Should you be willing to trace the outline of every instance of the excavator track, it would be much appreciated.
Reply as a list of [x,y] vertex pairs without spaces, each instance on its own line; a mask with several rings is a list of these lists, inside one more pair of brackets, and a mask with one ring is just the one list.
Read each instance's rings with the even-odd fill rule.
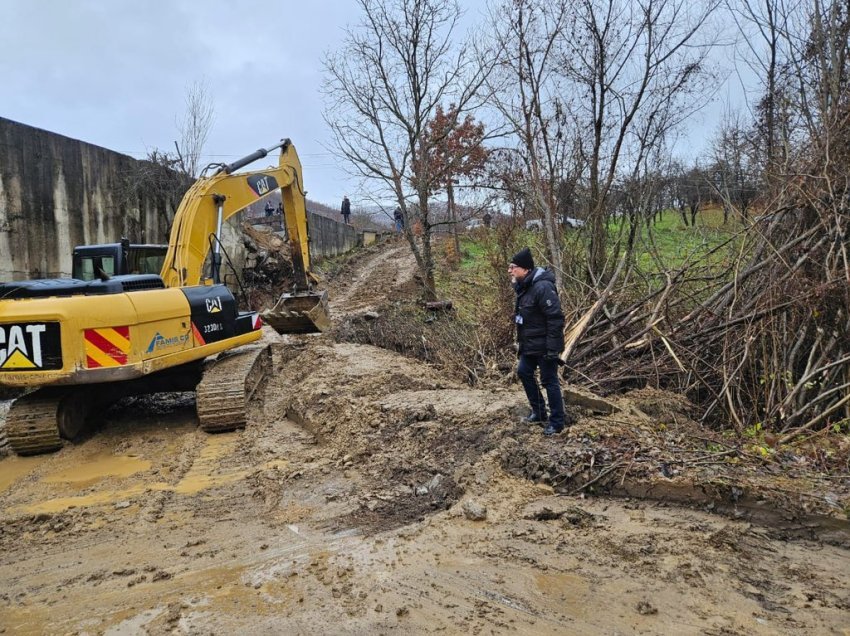
[[17,399],[11,406],[6,419],[6,435],[11,448],[17,455],[35,455],[59,450],[63,444],[60,434],[59,421],[64,406],[67,406],[67,394],[63,392],[40,390]]
[[271,349],[267,346],[253,346],[242,348],[231,353],[222,354],[208,366],[201,381],[196,390],[196,407],[201,429],[207,432],[223,432],[245,427],[249,403],[268,376],[272,365]]

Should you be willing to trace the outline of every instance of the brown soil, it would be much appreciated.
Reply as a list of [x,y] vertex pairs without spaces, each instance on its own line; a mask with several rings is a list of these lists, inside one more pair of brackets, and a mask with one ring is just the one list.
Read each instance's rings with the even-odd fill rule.
[[[336,342],[329,336],[281,337],[268,333],[275,355],[275,372],[244,431],[210,436],[197,430],[192,394],[160,395],[122,402],[84,439],[50,456],[0,460],[0,633],[31,634],[312,634],[445,633],[848,634],[850,599],[846,476],[824,475],[803,460],[777,471],[687,419],[687,407],[675,397],[647,390],[597,406],[591,399],[571,408],[578,421],[569,433],[550,439],[518,423],[524,404],[518,384],[474,389],[447,379],[435,368],[377,347]],[[408,284],[415,268],[404,245],[369,250],[331,281],[331,307],[338,322],[376,311]]]

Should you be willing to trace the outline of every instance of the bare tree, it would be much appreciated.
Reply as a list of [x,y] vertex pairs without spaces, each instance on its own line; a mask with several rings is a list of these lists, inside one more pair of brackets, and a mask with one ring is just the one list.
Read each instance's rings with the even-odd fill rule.
[[755,110],[758,114],[758,125],[763,143],[765,158],[765,169],[768,174],[775,174],[777,161],[777,151],[781,151],[782,146],[778,139],[777,121],[781,98],[779,77],[783,54],[782,45],[785,40],[782,34],[786,27],[787,16],[783,0],[725,0],[730,12],[742,36],[742,45],[735,50],[758,79],[761,93]]
[[582,0],[576,3],[570,21],[571,29],[565,40],[567,47],[563,63],[576,92],[582,96],[575,114],[579,130],[590,130],[582,149],[588,165],[588,187],[587,216],[591,229],[589,269],[593,278],[602,278],[606,268],[607,202],[623,159],[627,156],[638,162],[673,127],[679,124],[701,105],[688,99],[693,92],[704,98],[704,81],[709,74],[703,63],[713,41],[712,34],[704,33],[707,22],[717,5],[716,1],[657,0],[653,2],[637,3],[624,0]]
[[[593,282],[605,276],[610,196],[617,182],[644,169],[648,154],[662,145],[667,134],[704,103],[704,91],[710,72],[703,64],[714,38],[705,28],[718,0],[693,3],[682,0],[659,0],[639,4],[625,0],[582,0],[578,1],[504,0],[493,13],[494,48],[500,52],[500,72],[492,79],[498,95],[497,107],[515,133],[527,164],[527,181],[533,212],[546,220],[547,244],[555,270],[561,268],[560,241],[554,223],[559,183],[577,180],[570,172],[579,170],[584,216],[589,222],[590,240],[587,270]],[[689,99],[694,94],[700,94],[700,100]]]
[[140,208],[149,205],[157,210],[163,235],[167,235],[175,211],[181,199],[199,173],[203,148],[208,137],[214,118],[213,100],[205,81],[199,80],[186,87],[185,110],[181,118],[175,118],[180,140],[175,142],[175,152],[168,152],[155,147],[149,150],[144,160],[134,163],[132,168],[124,177],[121,196],[127,202],[138,201]]
[[470,47],[460,46],[454,41],[460,10],[455,0],[357,0],[363,15],[360,24],[346,31],[341,49],[325,58],[326,92],[330,100],[323,116],[334,133],[337,150],[352,171],[396,199],[404,217],[406,238],[415,257],[427,297],[435,298],[434,263],[431,242],[435,222],[430,213],[430,197],[439,188],[443,175],[432,169],[427,124],[435,115],[440,104],[453,103],[451,128],[471,110],[479,105],[478,96],[490,67],[477,64],[470,54]]
[[181,118],[176,122],[179,133],[179,140],[175,142],[179,169],[186,175],[197,178],[201,165],[201,156],[214,120],[215,111],[213,97],[205,80],[197,80],[186,87],[185,98],[185,110]]
[[538,0],[512,0],[496,7],[491,16],[494,43],[493,50],[499,52],[499,72],[493,75],[491,85],[496,96],[494,103],[518,141],[526,177],[518,182],[523,188],[527,206],[534,218],[542,219],[549,254],[558,287],[562,289],[563,273],[559,226],[557,222],[557,196],[559,183],[569,181],[562,171],[571,164],[564,156],[570,151],[570,142],[574,137],[567,114],[570,104],[564,98],[557,71],[556,59],[568,19],[568,3],[564,0],[549,2]]
[[752,139],[752,134],[748,133],[738,114],[730,113],[725,116],[712,144],[713,163],[708,169],[708,183],[723,205],[724,215],[724,225],[728,220],[728,214],[730,210],[744,218],[748,217],[750,207],[758,193],[757,143]]
[[[784,11],[783,28],[778,30],[774,124],[776,142],[773,161],[783,172],[759,203],[765,213],[757,222],[738,229],[709,253],[724,256],[716,263],[706,255],[670,272],[637,303],[627,294],[629,306],[617,312],[599,314],[570,361],[580,373],[603,385],[641,378],[690,392],[699,401],[704,420],[756,436],[763,430],[773,431],[774,439],[764,441],[775,448],[815,430],[844,431],[850,418],[850,291],[850,257],[846,238],[850,232],[850,14],[845,0],[814,0],[808,3],[774,3]],[[700,175],[684,173],[679,194],[682,201],[698,201],[688,189],[703,182],[718,188],[714,171]],[[724,147],[735,143],[735,135],[725,135]]]

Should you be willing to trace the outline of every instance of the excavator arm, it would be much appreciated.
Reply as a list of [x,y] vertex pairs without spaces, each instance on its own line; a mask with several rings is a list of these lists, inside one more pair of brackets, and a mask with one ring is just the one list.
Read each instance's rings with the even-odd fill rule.
[[[296,289],[307,290],[311,283],[309,246],[306,211],[301,164],[295,149],[288,138],[267,149],[261,149],[236,162],[222,167],[211,177],[201,177],[186,194],[176,212],[161,276],[167,287],[182,287],[202,284],[205,279],[203,268],[208,256],[212,252],[212,279],[217,283],[220,260],[220,245],[218,241],[223,223],[251,203],[277,189],[281,191],[287,231],[291,246]],[[277,149],[281,149],[278,167],[265,170],[235,174],[237,170]]]

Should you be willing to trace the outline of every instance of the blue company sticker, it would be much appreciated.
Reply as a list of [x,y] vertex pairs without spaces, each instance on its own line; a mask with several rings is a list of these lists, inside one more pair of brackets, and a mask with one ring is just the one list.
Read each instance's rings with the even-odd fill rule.
[[157,332],[151,341],[147,350],[147,353],[151,353],[155,350],[160,350],[183,344],[188,341],[190,335],[186,334],[167,338]]

